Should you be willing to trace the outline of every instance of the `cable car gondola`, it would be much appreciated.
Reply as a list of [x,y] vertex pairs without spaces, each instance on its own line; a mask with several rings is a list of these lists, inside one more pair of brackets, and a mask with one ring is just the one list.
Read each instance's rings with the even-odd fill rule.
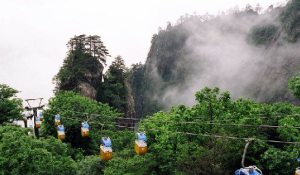
[[87,122],[83,122],[82,125],[81,129],[81,133],[82,137],[86,137],[89,136],[89,126]]
[[60,121],[60,117],[57,113],[57,115],[55,115],[55,125],[60,125],[61,124]]
[[263,175],[262,171],[254,165],[252,166],[246,167],[244,166],[244,162],[246,155],[247,149],[249,145],[254,139],[253,139],[246,140],[247,143],[245,147],[242,159],[242,162],[241,163],[243,168],[240,169],[235,171],[235,175]]
[[240,169],[235,172],[235,175],[262,175],[262,171],[258,168],[255,166],[248,166],[250,167],[245,167]]
[[103,160],[108,160],[112,159],[113,155],[112,149],[111,146],[112,146],[111,141],[109,137],[102,137],[101,142],[102,144],[100,146],[100,156],[101,156]]
[[146,144],[147,138],[144,132],[142,132],[140,133],[135,134],[137,135],[137,139],[135,141],[135,150],[137,154],[142,155],[147,153],[147,142]]
[[33,133],[33,127],[30,123],[29,129],[30,127],[30,131],[28,133],[29,136],[35,135]]
[[58,125],[58,129],[57,134],[58,139],[63,140],[65,140],[65,130],[63,125]]
[[24,122],[27,122],[27,116],[28,115],[24,114],[23,119]]
[[300,175],[300,167],[297,167],[295,173],[295,175]]
[[41,111],[39,114],[40,121],[43,121],[43,113]]
[[35,124],[36,128],[40,128],[41,126],[41,121],[39,117],[36,117],[36,121]]

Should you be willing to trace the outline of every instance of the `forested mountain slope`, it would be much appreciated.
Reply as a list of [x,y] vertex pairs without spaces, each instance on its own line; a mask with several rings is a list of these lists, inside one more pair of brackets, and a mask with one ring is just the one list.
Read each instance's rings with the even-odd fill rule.
[[131,72],[131,84],[135,101],[135,105],[137,116],[141,117],[180,103],[191,106],[195,103],[194,96],[194,92],[206,86],[211,87],[219,87],[223,90],[229,90],[232,94],[233,98],[241,97],[250,98],[259,102],[270,103],[287,101],[295,104],[299,102],[291,95],[288,86],[287,81],[299,71],[298,67],[300,63],[300,53],[298,40],[300,36],[300,0],[294,0],[283,6],[274,8],[271,5],[263,14],[260,7],[253,8],[248,5],[245,9],[241,11],[235,8],[225,15],[214,16],[208,14],[200,16],[198,15],[188,15],[181,17],[175,25],[168,24],[165,30],[158,30],[158,34],[153,35],[151,46],[145,65],[137,64],[132,67]]
[[87,36],[83,34],[84,35],[75,36],[68,41],[67,45],[69,50],[62,66],[57,74],[53,79],[53,83],[56,85],[55,92],[57,94],[61,91],[73,91],[91,99],[96,100],[99,102],[106,103],[128,117],[135,117],[134,105],[133,98],[130,93],[130,88],[125,72],[126,69],[124,60],[121,56],[117,56],[104,74],[103,71],[105,65],[106,67],[106,59],[110,54],[101,40],[100,36],[94,35]]
[[91,99],[96,99],[98,90],[102,79],[103,65],[106,61],[106,56],[109,55],[108,51],[103,44],[99,36],[92,36],[80,35],[74,37],[70,39],[67,45],[69,49],[67,56],[63,64],[58,73],[53,79],[53,80],[56,85],[56,94],[60,91],[68,91],[72,90],[81,94]]

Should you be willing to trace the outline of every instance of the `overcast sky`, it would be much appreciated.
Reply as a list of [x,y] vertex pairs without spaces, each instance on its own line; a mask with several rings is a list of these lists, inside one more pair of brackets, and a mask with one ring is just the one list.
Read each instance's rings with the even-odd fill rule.
[[18,90],[23,91],[18,95],[21,99],[44,97],[46,102],[51,97],[53,88],[52,79],[62,65],[63,61],[66,56],[67,49],[66,44],[71,37],[82,34],[91,35],[99,35],[112,56],[112,58],[108,58],[108,64],[112,61],[115,56],[120,55],[124,58],[127,66],[140,62],[144,63],[150,47],[151,38],[153,34],[157,33],[158,27],[165,28],[168,21],[174,24],[178,20],[181,15],[194,13],[201,14],[209,13],[216,14],[220,11],[225,11],[237,5],[242,9],[248,3],[254,6],[258,3],[265,8],[272,4],[276,4],[279,0],[180,0],[68,0],[0,0],[0,84],[6,84]]

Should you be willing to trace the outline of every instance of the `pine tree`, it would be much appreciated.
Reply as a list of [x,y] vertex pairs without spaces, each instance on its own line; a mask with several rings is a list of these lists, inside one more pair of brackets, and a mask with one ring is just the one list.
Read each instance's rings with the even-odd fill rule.
[[125,74],[126,69],[124,60],[123,60],[121,56],[117,56],[110,66],[104,77],[104,81],[103,85],[98,93],[98,101],[100,101],[104,103],[108,103],[111,106],[117,109],[118,109],[119,112],[126,113],[128,108],[127,101],[127,90],[125,84],[126,79]]
[[102,78],[103,64],[106,64],[106,57],[109,56],[108,51],[101,40],[100,36],[93,35],[93,36],[80,35],[72,37],[67,44],[68,49],[69,49],[67,57],[64,61],[63,65],[57,75],[52,79],[56,85],[55,93],[61,90],[72,90],[81,94],[91,99],[96,99],[97,93],[101,83]]

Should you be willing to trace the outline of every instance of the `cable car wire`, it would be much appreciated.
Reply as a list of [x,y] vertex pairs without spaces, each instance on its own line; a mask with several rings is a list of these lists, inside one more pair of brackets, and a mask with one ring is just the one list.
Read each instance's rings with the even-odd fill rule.
[[[202,134],[186,132],[172,131],[165,130],[151,129],[147,127],[144,129],[147,131],[163,132],[167,133],[171,133],[187,135],[199,136],[208,137],[221,138],[239,140],[247,140],[252,139],[257,141],[273,143],[292,144],[300,144],[300,142],[292,142],[273,140],[268,140],[253,138],[244,138],[229,136],[214,135],[206,134]],[[112,122],[109,123],[105,122],[96,121],[89,122],[89,123],[102,125],[103,126],[107,125],[108,126],[114,126],[124,128],[133,129],[136,127],[124,126],[115,124]],[[288,127],[286,126],[281,126],[263,125],[255,125],[257,126],[276,127]],[[67,119],[80,121],[82,120],[70,117],[62,117]],[[237,126],[235,125],[242,126],[249,126],[251,125],[232,124],[228,126]],[[136,123],[127,123],[125,124],[132,125],[138,124]],[[289,127],[291,128],[295,128],[300,129],[300,127]],[[186,123],[192,123],[190,122],[183,122]],[[212,123],[212,124],[216,124],[216,123]],[[219,123],[217,123],[217,124],[221,124]],[[251,126],[253,126],[252,124]]]
[[[270,114],[250,114],[246,115],[238,114],[233,115],[219,116],[222,117],[237,116],[245,116],[243,117],[248,116],[263,116],[274,115],[272,116],[277,115],[286,115],[283,113],[272,113]],[[62,110],[65,111],[72,112],[80,114],[89,115],[95,116],[106,117],[115,117],[113,116],[104,116],[100,114],[90,113],[85,112],[81,112],[70,110]],[[200,119],[200,117],[189,117],[190,119],[195,118]],[[117,117],[115,118],[120,118],[125,119],[124,117]],[[300,114],[295,114],[299,116],[300,116]],[[133,118],[129,118],[127,119],[131,119]]]
[[238,137],[224,136],[216,135],[202,134],[190,133],[184,132],[172,131],[168,131],[153,129],[147,129],[145,130],[152,131],[162,132],[171,133],[182,134],[186,135],[201,136],[206,137],[223,138],[227,139],[242,140],[247,140],[252,139],[257,141],[266,142],[274,143],[291,144],[300,144],[300,142],[289,142],[283,141],[271,140],[267,140],[252,138],[242,138]]
[[[152,129],[147,128],[144,130],[162,132],[168,133],[172,133],[188,135],[199,136],[207,137],[222,138],[228,139],[243,140],[247,140],[252,139],[257,141],[273,143],[291,144],[300,144],[300,142],[290,142],[284,141],[270,140],[266,140],[254,138],[244,138],[228,136],[213,135],[205,134],[190,133],[186,132],[173,131]],[[92,123],[96,124],[105,125],[114,126],[127,128],[132,129],[136,128],[135,127],[131,127],[119,125],[110,124],[106,123],[96,122],[89,122]],[[136,124],[134,123],[126,123],[129,124]]]
[[[273,113],[269,114],[257,114],[241,115],[238,114],[234,115],[230,115],[220,116],[218,117],[222,117],[237,116],[245,117],[246,116],[254,116],[252,117],[259,116],[266,116],[270,115],[276,118],[283,117],[289,117],[296,116],[300,116],[300,114],[291,114],[287,115],[283,113]],[[96,114],[83,112],[79,112],[70,110],[62,110],[64,111],[73,112],[78,114],[87,115],[98,116],[103,117],[107,117],[105,118],[112,117],[112,118],[115,116],[104,116],[100,114]],[[116,117],[113,119],[117,119],[134,120],[146,120],[150,118],[132,118],[120,117]],[[189,119],[194,119],[192,118],[201,119],[201,117],[200,117],[189,117]],[[227,119],[222,121],[237,120],[232,118],[233,119]],[[240,119],[244,119],[249,120],[254,118],[242,118]],[[259,117],[262,118],[267,119],[272,117]],[[281,116],[275,116],[277,115],[283,115]]]
[[149,121],[154,122],[163,122],[167,123],[184,124],[191,124],[208,125],[215,125],[228,126],[232,126],[249,127],[255,127],[272,128],[285,128],[296,129],[300,129],[300,127],[294,126],[286,126],[270,125],[259,125],[243,124],[238,124],[222,123],[216,123],[200,122],[184,122],[168,121],[162,121],[156,120],[158,121],[153,120],[149,120]]
[[[209,121],[201,122],[189,122],[173,121],[155,120],[151,120],[151,118],[147,118],[149,119],[144,119],[142,120],[154,122],[166,123],[183,124],[187,124],[210,125],[228,126],[232,126],[247,127],[254,127],[271,128],[283,128],[296,129],[300,129],[300,127],[296,126],[287,126],[269,125],[263,125],[245,124],[240,124],[222,123],[209,123]],[[77,120],[82,122],[86,120],[81,119],[77,119],[73,118],[73,120]],[[296,115],[288,115],[286,116],[294,116]],[[72,119],[69,117],[64,117],[67,118]],[[84,113],[78,113],[81,114],[86,114]],[[300,114],[298,115],[295,116],[298,116],[300,116]],[[127,117],[126,119],[128,119]],[[132,119],[131,117],[130,119]]]

